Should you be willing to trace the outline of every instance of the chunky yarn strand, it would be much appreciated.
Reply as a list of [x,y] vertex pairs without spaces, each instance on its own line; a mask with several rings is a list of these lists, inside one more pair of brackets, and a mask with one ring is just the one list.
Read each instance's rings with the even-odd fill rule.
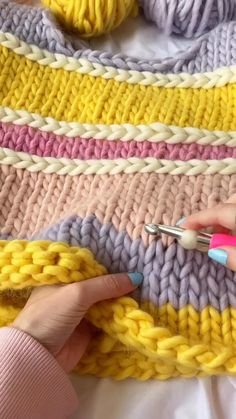
[[[186,330],[179,324],[179,330],[173,331],[171,327],[162,325],[156,326],[154,317],[142,309],[135,300],[129,297],[125,297],[112,301],[102,302],[90,308],[87,317],[91,322],[103,332],[93,343],[88,354],[89,368],[86,368],[86,355],[81,367],[82,372],[87,373],[95,372],[101,376],[101,366],[104,356],[111,354],[111,375],[118,379],[126,378],[127,371],[124,375],[122,363],[127,346],[133,352],[132,363],[138,373],[134,374],[132,367],[128,376],[134,376],[140,379],[147,379],[153,377],[161,379],[179,375],[185,376],[230,373],[236,376],[236,366],[234,352],[236,343],[232,342],[226,347],[218,340],[215,346],[203,339],[199,341],[186,336]],[[69,283],[87,279],[91,277],[106,273],[105,269],[95,261],[91,253],[87,250],[71,247],[63,243],[15,241],[0,241],[0,290],[16,291],[22,287],[27,288],[33,286],[54,284],[59,282]],[[0,326],[12,321],[19,312],[19,308],[5,302],[0,308]],[[231,310],[232,317],[236,318],[236,310],[226,309],[227,314],[223,313],[222,321],[226,331],[229,326],[227,316]],[[197,327],[199,315],[189,307],[189,316],[193,317],[191,328]],[[175,310],[168,306],[170,325],[174,323]],[[148,356],[148,367],[152,369],[145,378],[143,363]],[[216,326],[220,316],[216,311],[212,310],[211,317]],[[203,315],[209,323],[208,308]],[[161,368],[161,363],[166,361],[165,366]],[[119,348],[118,353],[115,348]]]
[[31,242],[15,240],[13,241],[0,241],[0,291],[11,289],[22,289],[33,286],[48,285],[58,284],[58,282],[66,284],[87,279],[93,276],[98,276],[106,273],[106,269],[104,268],[95,261],[91,252],[86,249],[82,249],[74,247],[70,247],[65,243],[54,243],[47,241],[37,241]]
[[155,22],[159,29],[168,34],[177,34],[182,35],[188,38],[198,37],[216,27],[220,23],[229,21],[235,19],[236,15],[236,4],[234,0],[140,0],[141,5],[147,18],[152,21]]
[[137,14],[138,8],[136,0],[113,0],[111,1],[103,0],[43,0],[43,3],[50,8],[54,12],[56,17],[69,29],[76,29],[84,37],[98,36],[109,32],[117,27],[129,16],[134,16]]

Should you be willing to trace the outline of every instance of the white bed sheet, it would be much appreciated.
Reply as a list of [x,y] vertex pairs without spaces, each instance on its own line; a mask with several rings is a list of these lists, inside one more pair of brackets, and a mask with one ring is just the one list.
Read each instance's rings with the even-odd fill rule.
[[[225,377],[218,377],[199,379],[174,379],[163,382],[155,381],[139,382],[132,379],[120,382],[109,379],[98,379],[94,377],[80,377],[73,375],[71,379],[80,399],[80,409],[73,419],[208,419],[236,419],[236,379]],[[154,25],[147,22],[142,17],[134,19],[129,19],[111,34],[89,42],[91,48],[115,53],[122,53],[127,55],[144,59],[164,58],[173,55],[191,45],[192,41],[173,36],[169,37],[159,33]],[[39,0],[24,0],[32,4],[40,4]]]
[[184,50],[194,42],[193,40],[186,39],[182,37],[174,36],[169,37],[159,32],[155,24],[148,22],[141,16],[134,19],[131,18],[126,21],[119,27],[108,35],[93,39],[90,43],[91,48],[106,51],[115,54],[123,53],[124,54],[136,58],[150,60],[160,58],[165,58],[174,55],[181,50]]
[[79,377],[73,376],[72,381],[77,391],[80,402],[80,407],[78,412],[74,419],[235,419],[236,415],[236,397],[235,393],[236,385],[236,380],[225,377],[218,377],[199,379],[174,379],[163,382],[157,381],[138,382],[130,379],[122,382],[116,382],[110,379],[100,379],[88,377]]

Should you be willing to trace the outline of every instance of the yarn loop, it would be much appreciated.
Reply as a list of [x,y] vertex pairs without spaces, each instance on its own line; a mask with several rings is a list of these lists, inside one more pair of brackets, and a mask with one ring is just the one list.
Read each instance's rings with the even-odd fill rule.
[[135,16],[138,11],[137,0],[111,0],[113,1],[102,0],[43,0],[44,5],[50,8],[58,19],[60,21],[70,30],[74,29],[78,30],[82,37],[87,37],[98,36],[108,32],[119,26],[128,16]]
[[232,20],[236,17],[236,5],[235,0],[140,0],[140,4],[142,7],[146,18],[156,23],[159,29],[167,34],[177,34],[185,36],[186,38],[197,37],[216,27],[220,23]]

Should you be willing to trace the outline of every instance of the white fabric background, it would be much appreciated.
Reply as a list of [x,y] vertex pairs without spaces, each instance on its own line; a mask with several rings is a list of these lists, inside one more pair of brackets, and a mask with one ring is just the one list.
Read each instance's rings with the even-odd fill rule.
[[89,377],[79,377],[73,376],[72,381],[77,391],[80,402],[79,412],[74,419],[235,419],[236,415],[236,380],[225,377],[197,379],[175,379],[162,382],[155,381],[139,382],[130,379],[122,382],[116,382],[110,379],[100,379]]
[[[201,379],[175,379],[164,382],[153,381],[141,382],[130,380],[119,382],[108,379],[99,379],[92,377],[80,377],[73,375],[72,382],[78,394],[80,402],[80,408],[74,419],[186,419],[236,419],[236,379],[225,377],[217,377]],[[181,50],[185,49],[192,41],[174,37],[167,37],[159,33],[154,25],[148,24],[141,17],[129,20],[111,34],[89,42],[91,48],[116,53],[122,53],[130,56],[148,59],[161,58],[172,56]],[[30,3],[39,4],[39,0],[21,0],[21,2]]]
[[181,50],[185,50],[194,41],[181,37],[173,36],[169,37],[160,33],[155,25],[145,20],[142,16],[133,19],[129,19],[126,21],[119,27],[108,35],[94,39],[90,43],[91,48],[110,52],[114,54],[121,53],[133,57],[150,60],[150,59],[163,58],[174,55]]

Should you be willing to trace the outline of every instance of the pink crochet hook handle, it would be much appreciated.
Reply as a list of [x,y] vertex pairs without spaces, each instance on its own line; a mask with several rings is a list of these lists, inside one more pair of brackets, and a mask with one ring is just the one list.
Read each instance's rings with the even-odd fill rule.
[[210,242],[209,248],[211,249],[215,248],[231,246],[236,247],[236,236],[232,236],[224,234],[213,234],[213,235]]

